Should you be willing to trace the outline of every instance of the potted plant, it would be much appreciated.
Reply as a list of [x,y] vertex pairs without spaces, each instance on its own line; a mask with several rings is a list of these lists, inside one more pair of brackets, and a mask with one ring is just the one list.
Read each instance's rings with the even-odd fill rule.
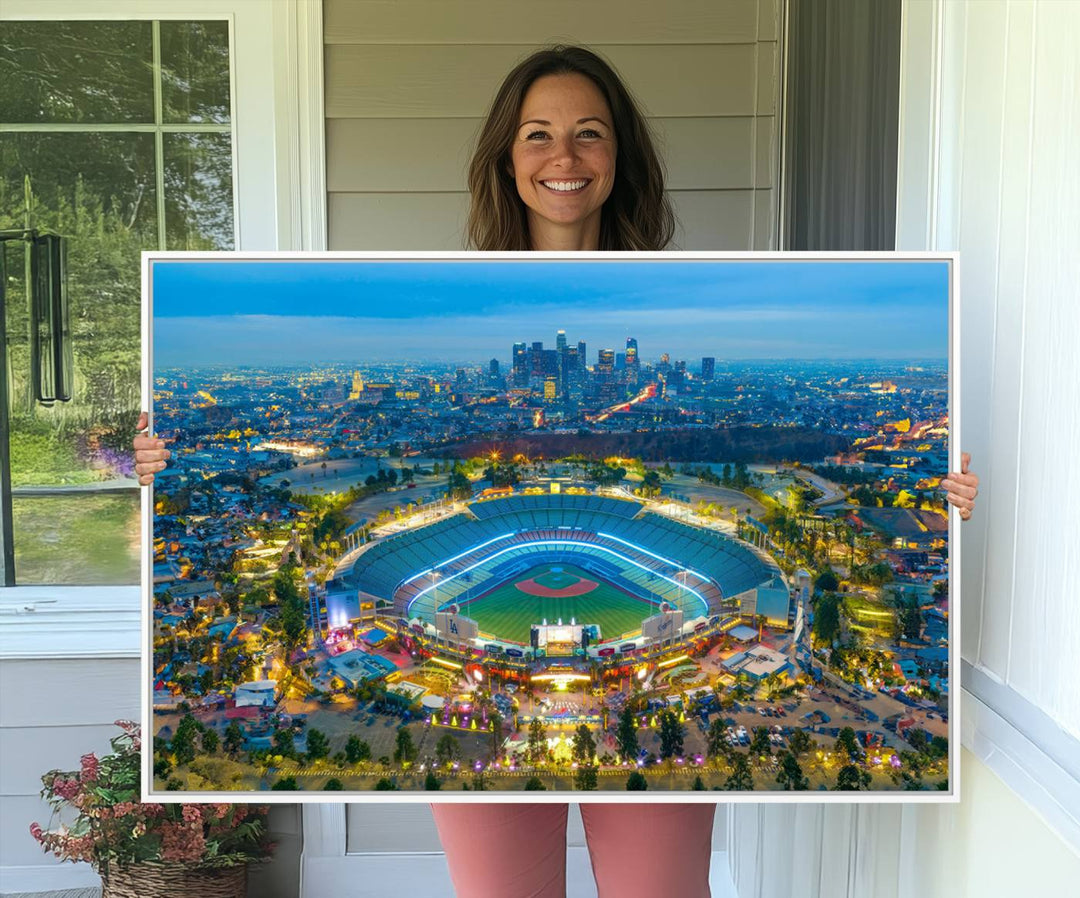
[[273,847],[267,836],[267,807],[231,804],[167,804],[139,802],[140,734],[139,725],[130,721],[116,721],[122,733],[111,740],[112,753],[99,758],[92,754],[83,755],[79,772],[53,770],[43,775],[41,796],[54,808],[50,828],[59,818],[66,821],[47,831],[35,822],[29,829],[42,848],[63,860],[89,862],[102,877],[104,898],[244,898],[249,863],[270,859]]

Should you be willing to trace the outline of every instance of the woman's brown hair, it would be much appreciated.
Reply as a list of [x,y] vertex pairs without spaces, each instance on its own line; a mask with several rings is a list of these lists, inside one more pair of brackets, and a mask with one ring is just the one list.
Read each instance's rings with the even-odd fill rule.
[[539,77],[556,74],[580,74],[592,80],[604,96],[612,113],[617,145],[614,182],[610,196],[602,208],[599,250],[661,250],[669,244],[674,232],[674,217],[663,187],[664,174],[645,119],[632,96],[610,65],[593,52],[578,46],[557,46],[535,52],[512,69],[498,90],[481,131],[467,175],[471,198],[468,227],[469,246],[481,250],[529,250],[530,246],[525,208],[509,170],[510,150],[518,125],[518,116],[527,91]]

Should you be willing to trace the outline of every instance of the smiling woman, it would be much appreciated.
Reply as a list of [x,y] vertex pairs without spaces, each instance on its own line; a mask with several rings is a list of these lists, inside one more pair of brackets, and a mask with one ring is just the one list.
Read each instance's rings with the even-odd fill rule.
[[632,96],[612,68],[597,55],[581,47],[556,47],[536,52],[513,69],[499,89],[483,125],[467,178],[471,199],[468,227],[469,245],[480,250],[660,250],[668,246],[674,233],[674,217],[664,190],[664,174],[646,121]]
[[529,88],[521,109],[522,122],[512,144],[510,169],[519,195],[527,208],[528,230],[535,243],[539,240],[563,250],[578,250],[598,243],[603,205],[611,193],[615,170],[616,145],[609,107],[597,86],[583,75],[561,74],[542,77]]

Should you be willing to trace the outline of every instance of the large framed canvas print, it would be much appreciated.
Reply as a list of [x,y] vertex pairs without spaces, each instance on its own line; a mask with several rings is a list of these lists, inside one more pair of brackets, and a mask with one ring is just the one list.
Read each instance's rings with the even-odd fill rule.
[[950,255],[670,254],[144,254],[146,401],[172,456],[145,497],[144,622],[145,794],[159,800],[283,800],[489,801],[952,800],[957,791],[957,540],[940,479],[957,465],[957,259]]

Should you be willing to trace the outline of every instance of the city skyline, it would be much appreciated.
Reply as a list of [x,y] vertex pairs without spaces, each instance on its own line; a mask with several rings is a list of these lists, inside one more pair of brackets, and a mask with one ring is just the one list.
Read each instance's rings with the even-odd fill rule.
[[[942,261],[790,262],[687,261],[659,262],[416,262],[230,260],[219,262],[167,260],[153,263],[155,366],[333,363],[383,364],[411,360],[478,365],[493,357],[508,363],[513,342],[538,340],[555,347],[558,330],[566,331],[571,347],[585,341],[591,367],[600,348],[624,352],[628,337],[639,341],[639,359],[648,365],[665,352],[691,363],[710,356],[722,361],[850,359],[946,359],[948,264]],[[360,289],[366,300],[363,316],[349,314]],[[535,295],[538,282],[559,299]]]

